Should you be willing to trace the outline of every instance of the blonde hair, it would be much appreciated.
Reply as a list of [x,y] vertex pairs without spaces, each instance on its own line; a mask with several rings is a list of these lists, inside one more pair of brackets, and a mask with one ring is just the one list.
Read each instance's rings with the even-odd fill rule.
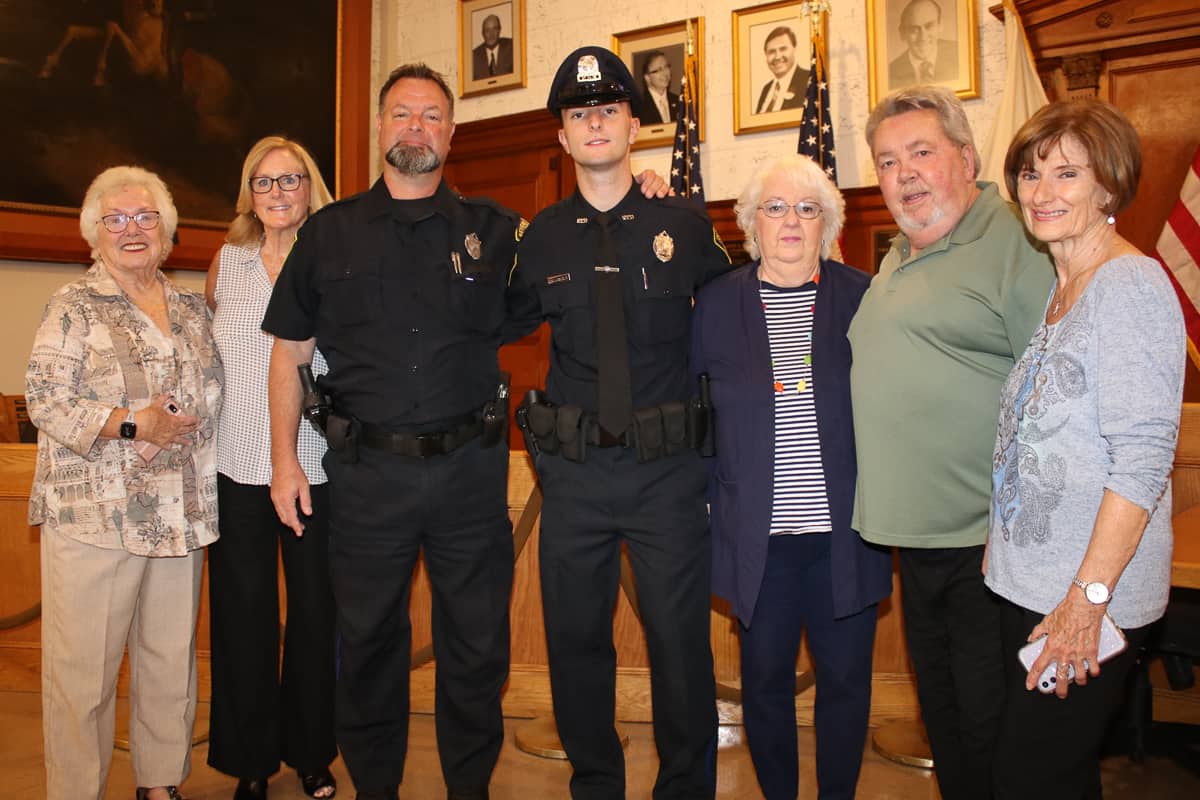
[[804,193],[812,192],[821,208],[821,258],[828,258],[833,243],[841,232],[844,222],[845,201],[838,188],[819,165],[809,157],[794,154],[771,161],[759,169],[743,189],[735,204],[735,213],[738,225],[745,235],[746,248],[751,258],[757,260],[760,255],[755,232],[756,213],[762,199],[763,187],[769,179],[777,175],[785,177],[794,188]]
[[80,215],[80,229],[82,236],[91,248],[91,257],[94,261],[100,259],[99,242],[99,229],[102,213],[101,202],[108,195],[127,187],[140,187],[148,191],[160,216],[160,225],[162,229],[162,261],[165,262],[173,247],[178,221],[178,214],[171,195],[165,184],[157,174],[136,166],[116,166],[104,170],[90,184],[85,194]]
[[284,137],[275,135],[262,138],[252,146],[244,161],[236,207],[237,214],[230,224],[225,241],[235,245],[249,245],[259,242],[265,233],[263,225],[254,214],[253,194],[248,183],[267,155],[276,150],[284,150],[292,154],[302,163],[310,184],[308,215],[312,214],[333,200],[314,159],[302,145]]

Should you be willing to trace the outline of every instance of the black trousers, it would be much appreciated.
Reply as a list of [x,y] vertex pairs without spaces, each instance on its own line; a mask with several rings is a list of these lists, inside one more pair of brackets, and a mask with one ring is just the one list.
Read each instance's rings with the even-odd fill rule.
[[412,574],[420,551],[432,585],[432,629],[436,668],[435,705],[437,743],[444,778],[450,790],[471,790],[487,786],[503,740],[501,690],[509,672],[509,608],[513,571],[513,542],[506,501],[508,452],[505,446],[482,448],[477,438],[450,454],[420,459],[360,448],[358,462],[345,465],[333,451],[324,457],[331,488],[330,564],[337,609],[339,664],[336,698],[337,742],[358,791],[401,784],[407,744],[411,645],[409,595]]
[[1127,649],[1102,665],[1100,677],[1090,678],[1085,686],[1071,685],[1065,700],[1023,687],[1027,673],[1018,660],[1017,651],[1025,645],[1029,632],[1046,616],[1001,600],[1005,685],[1005,701],[995,762],[994,783],[996,800],[1036,800],[1043,797],[1058,800],[1101,799],[1100,752],[1107,729],[1127,695],[1127,678],[1150,628],[1125,629]]
[[754,768],[766,800],[795,800],[798,793],[799,766],[795,706],[795,667],[802,634],[806,635],[815,670],[816,772],[821,800],[854,800],[869,720],[873,647],[878,608],[875,604],[844,618],[834,618],[830,550],[832,533],[771,536],[764,576],[750,627],[741,627],[740,642],[744,724]]
[[[278,521],[267,486],[245,485],[219,473],[218,488],[220,539],[208,548],[212,662],[212,696],[208,765],[237,778],[256,779],[274,775],[282,760],[305,775],[327,767],[337,756],[333,730],[334,662],[334,614],[328,562],[328,494],[326,485],[311,486],[314,515],[307,520],[305,535],[299,539]],[[282,553],[287,600],[286,635],[280,664],[280,624],[277,558]]]
[[704,501],[705,470],[694,451],[640,465],[630,450],[596,448],[588,451],[586,464],[573,463],[556,456],[540,456],[537,467],[544,493],[539,552],[542,594],[554,707],[559,736],[575,771],[570,786],[573,798],[624,798],[625,792],[624,756],[614,727],[616,658],[613,637],[613,616],[618,588],[621,544],[625,542],[632,562],[650,659],[654,730],[660,762],[654,798],[713,798],[715,790],[716,726],[715,689],[709,631],[711,544]]
[[991,796],[994,749],[1003,702],[1003,677],[999,599],[986,588],[981,571],[984,546],[927,549],[903,548],[899,550],[903,597],[903,612],[909,653],[915,670],[919,702],[934,761],[939,788],[944,800],[981,800]]

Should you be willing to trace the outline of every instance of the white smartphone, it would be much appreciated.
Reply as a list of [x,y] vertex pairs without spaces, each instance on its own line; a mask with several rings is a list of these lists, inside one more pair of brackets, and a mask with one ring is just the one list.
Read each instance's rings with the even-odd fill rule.
[[[1127,643],[1123,633],[1106,612],[1102,619],[1100,640],[1098,650],[1098,661],[1102,664],[1126,649]],[[1018,658],[1028,673],[1044,648],[1047,636],[1043,636],[1021,648],[1018,653]],[[1045,694],[1053,693],[1056,689],[1057,675],[1057,662],[1050,662],[1039,678],[1037,685],[1038,690]],[[1068,681],[1074,680],[1075,672],[1073,664],[1068,667]]]

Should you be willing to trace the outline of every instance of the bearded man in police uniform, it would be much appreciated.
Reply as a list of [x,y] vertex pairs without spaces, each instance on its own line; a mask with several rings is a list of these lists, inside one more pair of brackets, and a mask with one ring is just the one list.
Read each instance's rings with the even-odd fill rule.
[[661,761],[654,798],[714,797],[716,712],[709,628],[711,550],[704,495],[706,472],[689,437],[696,432],[686,413],[695,388],[689,385],[688,360],[692,295],[701,284],[730,268],[728,257],[705,213],[681,199],[647,200],[633,188],[629,150],[639,130],[636,83],[619,57],[601,47],[584,47],[571,54],[557,70],[547,107],[562,124],[558,141],[575,162],[578,191],[537,216],[522,239],[510,283],[511,325],[522,334],[548,319],[553,337],[546,395],[524,405],[518,417],[530,441],[544,494],[539,559],[553,701],[559,736],[574,769],[570,789],[574,798],[621,798],[625,790],[623,751],[614,727],[615,675],[612,617],[618,587],[621,543],[625,542],[631,557],[650,658],[655,737]]
[[336,738],[360,798],[395,798],[402,779],[409,721],[410,624],[408,614],[409,588],[419,549],[423,552],[433,591],[432,629],[437,663],[436,728],[443,775],[451,798],[484,798],[503,739],[500,693],[509,671],[509,611],[514,549],[506,503],[508,450],[503,438],[507,414],[493,404],[500,382],[497,354],[505,312],[504,293],[522,219],[488,200],[465,198],[450,189],[441,177],[453,130],[453,95],[440,74],[419,63],[396,68],[380,91],[376,128],[385,172],[369,191],[322,208],[303,226],[275,287],[262,329],[276,336],[270,367],[273,499],[280,518],[300,535],[310,504],[308,485],[296,459],[295,440],[302,402],[297,366],[308,362],[316,345],[328,359],[330,373],[321,381],[333,407],[326,430],[331,449],[325,459],[331,502],[330,566],[337,609],[339,671],[336,695]]

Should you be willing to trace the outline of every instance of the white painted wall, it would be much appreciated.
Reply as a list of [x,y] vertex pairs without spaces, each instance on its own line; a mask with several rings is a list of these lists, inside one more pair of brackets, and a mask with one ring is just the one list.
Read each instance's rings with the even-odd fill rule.
[[[754,5],[754,0],[583,0],[527,0],[528,87],[459,101],[455,118],[460,122],[485,119],[544,107],[549,85],[558,64],[572,49],[589,44],[612,47],[612,34],[699,16],[705,17],[706,95],[706,139],[701,148],[707,199],[732,199],[757,162],[796,149],[797,131],[788,130],[733,136],[732,10]],[[876,184],[862,132],[868,112],[866,0],[834,0],[829,30],[829,65],[841,187],[845,188]],[[373,0],[375,22],[372,47],[373,86],[376,90],[392,67],[406,61],[424,61],[446,74],[453,87],[458,85],[457,33],[459,4],[453,0]],[[0,261],[0,393],[22,393],[25,368],[35,329],[49,294],[83,272],[80,265],[53,265]],[[981,148],[989,134],[1004,76],[1003,27],[987,10],[990,0],[979,0],[978,21],[981,52],[981,98],[965,103]],[[669,170],[670,149],[660,148],[635,153],[635,170],[651,167],[664,174]],[[188,288],[203,290],[202,272],[174,272],[172,278]]]
[[[562,59],[577,47],[588,45],[611,47],[613,34],[703,15],[705,28],[705,141],[701,147],[707,200],[735,198],[751,169],[759,162],[796,149],[798,132],[792,129],[734,136],[733,114],[732,10],[758,5],[752,0],[609,0],[579,3],[574,0],[526,0],[527,87],[456,101],[456,122],[467,122],[545,107],[550,82]],[[862,132],[868,115],[866,0],[833,0],[829,29],[829,70],[841,188],[877,184]],[[458,4],[447,0],[375,0],[377,42],[374,87],[378,87],[394,65],[421,60],[445,74],[453,87],[458,87],[457,25]],[[996,0],[978,0],[977,18],[981,55],[981,98],[965,103],[981,149],[989,135],[1005,71],[1003,24],[986,10]],[[636,151],[634,158],[635,172],[647,166],[665,173],[670,166],[669,148]],[[807,62],[808,44],[799,45],[802,62]]]

